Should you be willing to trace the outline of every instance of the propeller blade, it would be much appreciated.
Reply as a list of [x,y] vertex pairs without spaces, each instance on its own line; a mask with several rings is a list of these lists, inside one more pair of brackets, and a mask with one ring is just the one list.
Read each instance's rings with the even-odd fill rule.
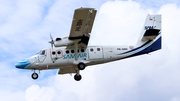
[[51,40],[53,40],[52,35],[51,37],[51,32],[50,35]]
[[51,43],[52,51],[53,49],[53,44]]
[[52,49],[53,49],[54,40],[53,39],[51,35],[51,32],[50,35],[51,41],[50,41]]

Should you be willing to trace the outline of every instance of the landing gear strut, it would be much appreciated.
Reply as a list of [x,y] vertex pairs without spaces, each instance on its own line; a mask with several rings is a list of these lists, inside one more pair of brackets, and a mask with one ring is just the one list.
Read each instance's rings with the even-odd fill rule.
[[31,76],[35,81],[38,77],[38,75],[39,74],[35,73],[35,69],[34,72]]
[[80,70],[84,70],[85,68],[85,64],[81,62],[77,65],[77,66],[79,70],[76,71],[78,72],[74,75],[74,79],[77,81],[79,81],[83,78],[82,77],[79,72]]

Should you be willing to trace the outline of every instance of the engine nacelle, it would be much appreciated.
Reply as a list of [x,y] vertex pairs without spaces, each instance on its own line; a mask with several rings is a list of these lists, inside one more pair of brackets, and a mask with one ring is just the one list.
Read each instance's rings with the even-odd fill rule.
[[[72,44],[78,41],[80,39],[71,40],[67,37],[63,38],[55,38],[57,39],[53,40],[54,42],[54,46],[57,47],[68,46],[66,45]],[[49,42],[51,43],[50,40]]]

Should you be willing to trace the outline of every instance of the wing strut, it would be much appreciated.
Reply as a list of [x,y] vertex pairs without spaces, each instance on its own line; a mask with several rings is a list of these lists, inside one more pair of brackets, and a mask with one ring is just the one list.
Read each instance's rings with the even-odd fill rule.
[[75,46],[75,61],[77,61],[78,57],[78,43],[76,41]]

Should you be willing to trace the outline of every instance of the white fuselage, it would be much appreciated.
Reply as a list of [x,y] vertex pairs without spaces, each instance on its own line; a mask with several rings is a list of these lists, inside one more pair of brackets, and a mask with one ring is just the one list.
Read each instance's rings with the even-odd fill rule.
[[78,71],[77,66],[79,63],[83,63],[87,66],[91,65],[100,64],[113,61],[122,59],[148,53],[161,49],[161,36],[159,33],[159,36],[154,40],[150,40],[140,45],[136,46],[89,46],[85,49],[81,48],[79,48],[76,50],[77,54],[75,56],[75,48],[69,49],[66,48],[66,47],[48,48],[41,50],[41,52],[29,58],[21,60],[15,64],[16,67],[22,69],[45,70],[43,69],[58,69],[68,67],[75,67]]
[[[44,49],[39,53],[38,54],[26,59],[24,59],[20,61],[15,64],[15,67],[21,69],[30,69],[34,70],[34,74],[33,72],[32,76],[33,79],[37,79],[39,74],[35,73],[35,71],[36,70],[55,69],[59,69],[58,74],[76,73],[75,77],[73,78],[77,81],[81,80],[80,70],[84,70],[86,66],[100,64],[109,62],[122,59],[140,55],[149,53],[158,50],[162,49],[161,44],[162,41],[161,36],[161,15],[148,15],[145,21],[145,23],[142,29],[142,31],[138,40],[137,46],[88,46],[88,43],[93,23],[94,19],[88,20],[94,16],[95,18],[96,10],[88,8],[87,9],[86,7],[82,13],[82,8],[81,8],[76,10],[79,13],[75,13],[75,19],[73,19],[73,21],[71,31],[69,37],[61,38],[57,38],[53,40],[52,36],[50,35],[51,40],[49,41],[50,42],[52,47],[53,45],[57,48],[48,48]],[[82,15],[83,19],[87,19],[85,20],[79,19],[77,18],[81,18],[78,14]],[[84,12],[86,12],[86,14],[90,17],[84,16]],[[90,12],[90,10],[94,10],[94,13]],[[83,21],[87,21],[85,22],[83,24]],[[85,48],[82,47],[87,47]]]
[[[76,61],[82,61],[86,63],[86,66],[98,64],[104,63],[112,61],[121,59],[126,57],[128,56],[124,54],[120,55],[122,53],[124,53],[133,49],[133,46],[115,46],[111,47],[103,46],[90,46],[85,49],[78,49],[78,50],[77,60],[75,60],[75,50],[73,49],[66,49],[65,47],[53,48],[48,48],[43,50],[38,54],[29,58],[31,65],[26,66],[24,69],[35,69],[39,70],[48,69],[56,69],[74,65],[78,65],[76,63]],[[46,51],[43,53],[42,55],[42,51]]]

